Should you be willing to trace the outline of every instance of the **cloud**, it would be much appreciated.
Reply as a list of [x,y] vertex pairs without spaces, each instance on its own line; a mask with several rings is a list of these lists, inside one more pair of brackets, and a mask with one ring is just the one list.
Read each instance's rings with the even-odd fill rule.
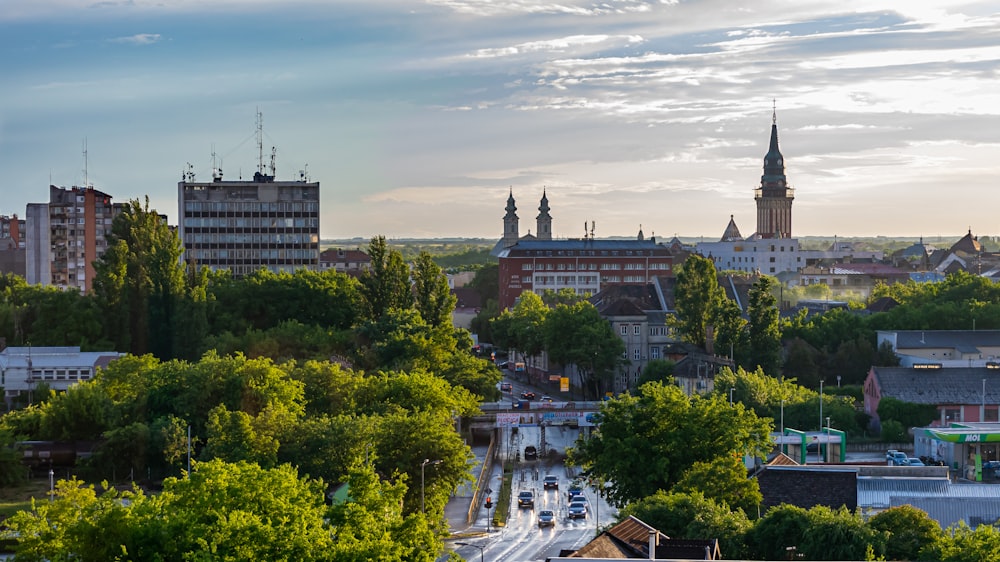
[[144,33],[130,36],[114,38],[110,40],[110,42],[137,45],[148,45],[156,43],[161,40],[161,34],[156,34]]

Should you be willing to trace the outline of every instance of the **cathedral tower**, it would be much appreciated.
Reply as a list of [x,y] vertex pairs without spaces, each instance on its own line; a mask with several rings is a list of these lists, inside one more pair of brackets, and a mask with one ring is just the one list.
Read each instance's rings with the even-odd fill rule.
[[504,218],[504,233],[501,246],[505,248],[515,245],[519,238],[518,218],[516,211],[515,201],[513,197],[511,189],[507,202],[506,209],[506,214]]
[[543,187],[543,195],[540,201],[539,212],[537,219],[537,223],[536,238],[540,240],[552,240],[552,235],[551,227],[552,225],[552,218],[549,213],[549,206],[545,190]]
[[772,115],[772,125],[769,150],[764,158],[764,173],[761,178],[761,186],[755,190],[755,199],[757,206],[757,235],[761,238],[769,239],[778,238],[792,238],[792,220],[791,209],[795,191],[788,185],[782,156],[779,149],[776,121],[776,110]]

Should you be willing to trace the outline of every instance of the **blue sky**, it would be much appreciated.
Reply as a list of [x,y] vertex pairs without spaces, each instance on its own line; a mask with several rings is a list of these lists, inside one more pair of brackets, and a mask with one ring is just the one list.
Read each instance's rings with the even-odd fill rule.
[[311,179],[322,183],[322,237],[499,237],[508,189],[517,199],[522,233],[533,231],[539,196],[547,189],[556,237],[579,237],[585,222],[596,221],[597,236],[645,235],[721,237],[731,214],[745,236],[755,228],[753,190],[759,183],[775,99],[780,140],[794,194],[793,235],[956,236],[967,232],[996,236],[1000,161],[1000,11],[994,2],[868,2],[801,0],[764,2],[641,0],[346,0],[342,1],[210,0],[146,1],[4,0],[0,15],[0,164],[4,169],[0,214],[24,214],[25,203],[46,201],[48,184],[83,185],[86,138],[89,183],[120,201],[148,196],[152,206],[176,222],[176,184],[188,162],[201,181],[211,178],[213,147],[227,179],[252,176],[257,164],[255,113],[262,112],[265,152],[276,146],[278,179],[294,179],[306,166]]

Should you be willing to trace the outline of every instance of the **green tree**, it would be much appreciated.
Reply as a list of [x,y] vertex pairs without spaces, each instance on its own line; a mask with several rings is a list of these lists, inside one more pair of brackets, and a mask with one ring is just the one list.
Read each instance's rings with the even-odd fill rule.
[[928,425],[938,417],[938,412],[935,404],[918,404],[907,402],[891,397],[884,397],[879,402],[877,412],[883,423],[887,420],[894,420],[902,424],[905,429],[913,427],[922,427]]
[[637,384],[640,386],[648,382],[656,382],[669,383],[672,378],[674,370],[676,364],[672,361],[665,359],[654,359],[647,362],[641,373]]
[[363,317],[376,322],[383,314],[393,309],[410,309],[413,305],[414,301],[411,289],[409,271],[400,253],[388,247],[384,236],[378,236],[371,239],[368,253],[371,260],[370,269],[364,272],[361,278],[361,295],[365,313]]
[[690,255],[676,274],[675,299],[676,315],[672,321],[681,340],[705,347],[707,328],[721,301],[725,298],[723,290],[719,287],[714,263],[710,259],[695,255]]
[[922,550],[933,545],[943,537],[943,532],[939,524],[928,516],[926,512],[908,505],[903,505],[890,508],[871,517],[867,523],[874,531],[883,533],[887,538],[885,555],[888,560],[918,560]]
[[520,352],[523,360],[540,354],[546,347],[545,333],[545,323],[550,311],[539,295],[530,291],[524,291],[513,308],[505,311],[491,323],[496,340],[496,344],[502,347],[512,348]]
[[770,423],[739,404],[730,408],[728,401],[717,396],[706,398],[695,396],[688,399],[677,386],[649,383],[640,387],[638,396],[624,395],[602,403],[600,431],[585,440],[578,440],[568,454],[569,461],[614,484],[607,490],[611,501],[620,506],[660,491],[671,489],[696,462],[712,462],[715,458],[739,456],[746,454],[762,456],[770,450],[769,435]]
[[652,495],[628,504],[619,511],[618,521],[633,516],[650,525],[673,539],[718,539],[720,543],[720,550],[727,559],[739,559],[745,557],[744,536],[751,528],[751,524],[744,512],[739,510],[733,511],[698,492],[686,493],[665,492],[661,490]]
[[414,284],[415,305],[422,318],[432,327],[452,326],[452,316],[458,299],[452,294],[448,285],[447,277],[427,252],[422,252],[413,265],[412,275]]
[[615,334],[610,322],[601,317],[594,305],[587,301],[582,301],[572,305],[559,305],[546,316],[544,327],[544,341],[550,360],[562,365],[575,365],[580,373],[585,392],[594,398],[601,396],[607,391],[614,376],[618,374],[623,364],[623,356],[626,352],[624,343],[619,336]]
[[751,289],[749,295],[749,302],[747,312],[749,317],[748,328],[748,360],[740,363],[752,369],[758,366],[771,375],[778,375],[781,363],[781,335],[778,310],[776,306],[776,300],[772,293],[775,283],[772,277],[760,276]]
[[180,262],[182,246],[177,234],[155,210],[149,209],[148,197],[144,206],[137,200],[129,201],[113,221],[107,251],[94,262],[95,276],[93,288],[106,321],[105,326],[110,340],[114,342],[115,348],[139,355],[151,353],[162,359],[174,358],[175,331],[185,329],[179,323],[178,304],[184,293],[184,269]]
[[685,472],[670,491],[677,493],[701,493],[718,503],[741,511],[755,518],[763,498],[756,479],[749,478],[741,456],[733,456],[720,456],[707,461],[696,462]]
[[1000,530],[991,525],[979,525],[973,530],[963,523],[942,534],[937,541],[926,546],[921,552],[919,560],[949,562],[996,561],[1000,560]]

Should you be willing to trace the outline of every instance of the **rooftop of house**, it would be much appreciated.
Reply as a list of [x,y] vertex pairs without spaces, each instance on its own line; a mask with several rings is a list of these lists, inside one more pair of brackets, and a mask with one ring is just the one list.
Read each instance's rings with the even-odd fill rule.
[[897,350],[914,349],[943,348],[967,350],[972,352],[985,347],[1000,347],[1000,330],[904,330],[902,331],[879,331],[878,335],[880,339],[895,333],[895,346]]
[[872,367],[872,375],[875,379],[882,397],[889,397],[916,404],[951,405],[981,404],[984,400],[991,404],[1000,403],[1000,369],[983,367],[941,368],[925,368],[919,365],[914,367]]

